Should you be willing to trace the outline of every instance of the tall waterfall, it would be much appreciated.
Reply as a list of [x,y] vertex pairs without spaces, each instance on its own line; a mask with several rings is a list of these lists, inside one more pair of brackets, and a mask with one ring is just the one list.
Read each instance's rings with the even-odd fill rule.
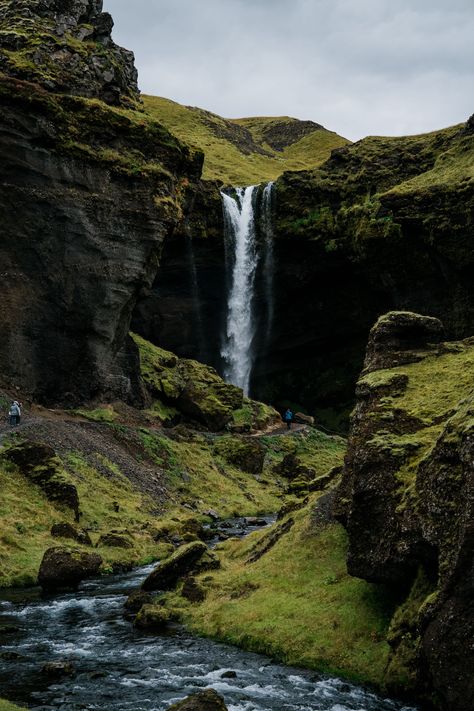
[[270,182],[264,187],[262,198],[262,209],[261,220],[264,242],[264,254],[263,275],[265,286],[265,295],[267,311],[265,329],[265,348],[268,348],[274,316],[274,295],[273,291],[274,281],[274,242],[273,213],[275,198],[274,182]]
[[229,287],[226,328],[221,353],[225,363],[224,376],[226,380],[242,388],[246,396],[249,392],[249,386],[253,360],[253,341],[255,333],[254,302],[254,284],[258,260],[255,218],[255,201],[256,185],[243,188],[236,188],[234,197],[222,192],[224,212],[226,249],[228,250],[228,260],[231,267],[231,275]]

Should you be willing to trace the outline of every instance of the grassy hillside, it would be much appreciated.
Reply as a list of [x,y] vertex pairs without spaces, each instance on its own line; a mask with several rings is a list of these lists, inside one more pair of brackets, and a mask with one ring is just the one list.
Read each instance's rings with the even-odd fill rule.
[[274,180],[286,170],[294,171],[315,168],[328,158],[332,149],[348,144],[347,140],[315,123],[287,117],[262,117],[238,119],[225,119],[210,112],[194,107],[187,107],[164,98],[143,96],[147,114],[158,120],[181,140],[205,152],[205,160],[203,178],[211,180],[217,180],[225,184],[244,185]]

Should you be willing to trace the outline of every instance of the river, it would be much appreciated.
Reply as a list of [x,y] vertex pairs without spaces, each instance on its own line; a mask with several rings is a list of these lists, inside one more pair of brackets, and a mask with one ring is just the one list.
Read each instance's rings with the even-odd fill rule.
[[[153,568],[155,564],[127,573],[84,582],[77,592],[44,597],[39,590],[3,591],[0,600],[0,627],[4,627],[0,647],[0,695],[26,705],[36,711],[163,711],[172,703],[201,688],[212,687],[224,697],[230,711],[413,711],[401,703],[381,697],[360,686],[305,670],[287,667],[263,656],[194,636],[179,626],[160,636],[137,630],[123,616],[123,605],[129,592],[135,589]],[[71,660],[75,669],[75,675],[52,681],[40,673],[43,664],[57,660]],[[235,672],[235,678],[222,678],[226,672]]]

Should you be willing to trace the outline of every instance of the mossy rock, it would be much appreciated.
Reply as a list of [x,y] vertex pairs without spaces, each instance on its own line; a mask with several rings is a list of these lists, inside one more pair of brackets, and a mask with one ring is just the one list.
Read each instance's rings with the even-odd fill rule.
[[171,406],[181,413],[187,419],[196,422],[213,431],[223,430],[232,418],[232,412],[241,408],[243,401],[243,394],[241,389],[225,383],[213,368],[192,360],[178,358],[173,354],[153,345],[137,335],[131,334],[140,351],[141,373],[152,397],[160,399],[166,406]]
[[145,630],[160,631],[166,629],[170,620],[170,614],[168,610],[161,605],[146,604],[142,606],[135,619],[134,624],[137,628]]
[[216,691],[212,689],[207,689],[193,694],[182,701],[176,703],[169,707],[169,711],[227,711],[227,708],[222,697],[218,695]]
[[200,541],[196,541],[182,546],[168,559],[158,564],[154,571],[151,572],[142,584],[142,589],[146,591],[161,590],[169,590],[175,587],[179,579],[183,577],[195,569],[196,564],[208,550],[206,545]]
[[259,474],[262,472],[266,454],[266,449],[258,439],[234,436],[226,436],[218,439],[214,446],[214,452],[227,462],[243,470],[252,474]]
[[82,580],[92,577],[98,574],[102,561],[101,556],[96,553],[89,553],[76,548],[54,547],[47,550],[43,557],[38,575],[38,583],[44,590],[55,590],[65,588],[76,588]]

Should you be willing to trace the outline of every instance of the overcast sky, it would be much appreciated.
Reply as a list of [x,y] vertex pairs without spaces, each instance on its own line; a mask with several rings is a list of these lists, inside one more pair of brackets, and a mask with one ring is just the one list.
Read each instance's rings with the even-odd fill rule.
[[115,20],[114,41],[135,51],[142,92],[168,97],[178,102],[208,109],[226,117],[262,115],[288,115],[313,120],[353,140],[372,134],[397,135],[423,132],[462,122],[474,111],[474,0],[104,0],[104,9],[111,12]]

